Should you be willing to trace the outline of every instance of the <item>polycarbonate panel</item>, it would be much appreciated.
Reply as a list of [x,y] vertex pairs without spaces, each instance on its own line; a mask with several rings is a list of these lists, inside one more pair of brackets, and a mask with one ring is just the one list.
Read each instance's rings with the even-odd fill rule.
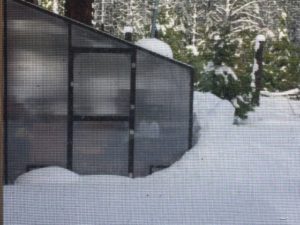
[[65,166],[66,158],[66,142],[67,126],[66,122],[67,110],[67,77],[68,45],[67,26],[63,21],[12,1],[8,1],[7,22],[8,31],[7,36],[7,67],[8,71],[7,76],[7,103],[8,107],[7,138],[8,142],[7,155],[8,181],[13,182],[17,176],[34,166],[55,165]]
[[72,45],[75,47],[87,47],[108,48],[127,48],[131,47],[124,43],[113,38],[111,38],[103,34],[95,32],[85,28],[83,28],[77,25],[72,25]]
[[128,176],[128,136],[129,138],[128,122],[76,122],[74,124],[73,155],[74,153],[73,166],[74,171],[80,174],[100,174],[121,175]]
[[84,116],[128,116],[129,110],[130,83],[131,67],[131,54],[85,53],[79,53],[75,55],[74,62],[74,114]]
[[135,176],[144,176],[149,174],[151,167],[165,167],[170,165],[179,159],[188,148],[189,142],[190,98],[191,82],[191,74],[190,69],[180,66],[162,58],[156,57],[151,54],[146,52],[138,51],[137,58],[136,98],[135,129],[135,157],[134,168]]

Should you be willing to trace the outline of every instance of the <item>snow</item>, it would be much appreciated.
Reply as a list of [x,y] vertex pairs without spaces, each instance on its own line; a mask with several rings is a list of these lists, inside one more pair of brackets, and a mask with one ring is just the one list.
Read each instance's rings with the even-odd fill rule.
[[74,183],[79,181],[79,175],[66,169],[58,167],[50,167],[33,170],[22,175],[18,177],[16,181],[15,182],[16,185],[22,185],[43,184],[67,184]]
[[136,46],[137,45],[141,47],[151,51],[167,57],[172,58],[173,58],[173,53],[171,47],[166,43],[158,39],[154,38],[145,38],[136,42]]
[[254,62],[251,75],[251,88],[255,89],[256,85],[255,82],[256,78],[255,75],[258,70],[259,70],[259,66],[256,59],[254,59]]
[[269,30],[266,31],[266,36],[272,39],[276,36],[275,35],[273,31]]
[[211,61],[209,61],[205,67],[204,69],[206,73],[207,72],[215,71],[215,74],[223,77],[225,81],[226,85],[228,82],[228,76],[232,77],[234,80],[238,80],[238,78],[234,71],[229,67],[225,65],[219,66],[213,65],[215,64]]
[[231,100],[232,105],[237,109],[241,107],[239,105],[237,99],[238,98],[235,98]]
[[225,65],[221,66],[219,66],[215,68],[215,74],[218,75],[223,76],[224,79],[226,84],[228,83],[228,76],[232,77],[234,80],[238,80],[238,79],[234,71],[229,67]]
[[263,35],[258,35],[256,36],[255,47],[255,52],[257,52],[260,46],[261,42],[265,42],[266,41],[266,37]]
[[[254,89],[256,88],[255,79],[256,81],[255,75],[258,70],[259,70],[259,66],[256,58],[254,58],[254,62],[251,75],[250,74],[251,78],[251,88]],[[261,43],[266,41],[266,37],[263,35],[258,35],[256,36],[255,45],[255,52],[257,52],[259,50]]]
[[230,102],[222,100],[212,95],[195,92],[194,99],[194,112],[201,127],[198,138],[198,143],[177,162],[169,168],[145,178],[130,179],[125,177],[109,176],[79,176],[78,182],[70,184],[62,183],[56,184],[22,185],[4,186],[4,218],[5,224],[22,224],[26,225],[39,224],[78,224],[92,225],[97,224],[112,225],[123,224],[138,225],[142,224],[185,225],[203,224],[224,225],[298,225],[300,221],[300,119],[299,115],[295,115],[290,106],[291,101],[296,107],[300,108],[300,101],[293,101],[283,97],[262,97],[260,106],[253,112],[249,114],[249,118],[241,125],[232,125],[234,109]]
[[53,0],[53,4],[52,9],[54,13],[59,14],[59,4],[58,0]]
[[186,45],[186,49],[190,51],[194,56],[198,56],[199,54],[199,52],[196,46],[192,45],[188,45],[187,47]]
[[214,38],[215,42],[216,41],[222,40],[221,39],[220,35],[215,35]]
[[299,88],[295,88],[295,89],[288,90],[288,91],[281,92],[277,92],[261,91],[261,93],[262,95],[270,97],[281,96],[295,95],[300,94],[300,90]]
[[124,29],[124,33],[133,33],[133,27],[131,26],[125,26]]
[[285,20],[287,19],[287,13],[283,11],[281,14],[281,18]]

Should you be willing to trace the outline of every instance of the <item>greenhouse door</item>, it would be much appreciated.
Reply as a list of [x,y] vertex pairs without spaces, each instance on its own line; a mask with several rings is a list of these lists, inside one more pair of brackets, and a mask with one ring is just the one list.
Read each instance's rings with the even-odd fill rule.
[[125,176],[132,175],[133,167],[133,147],[135,96],[135,54],[129,49],[110,49],[88,48],[73,48],[70,66],[69,93],[68,151],[68,168],[80,174],[100,174],[123,175]]

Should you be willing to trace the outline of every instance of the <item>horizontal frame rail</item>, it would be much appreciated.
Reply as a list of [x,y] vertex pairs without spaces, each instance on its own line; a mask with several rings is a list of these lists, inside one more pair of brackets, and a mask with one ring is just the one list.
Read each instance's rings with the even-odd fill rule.
[[131,54],[134,50],[135,49],[129,48],[104,48],[86,47],[72,47],[71,50],[74,53],[120,53]]
[[74,115],[73,117],[73,121],[105,121],[113,121],[128,122],[129,120],[129,116],[110,115],[98,116],[88,116]]

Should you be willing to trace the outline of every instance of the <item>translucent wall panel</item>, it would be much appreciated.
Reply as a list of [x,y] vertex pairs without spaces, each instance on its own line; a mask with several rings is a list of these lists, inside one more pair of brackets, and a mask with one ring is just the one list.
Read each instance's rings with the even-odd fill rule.
[[190,101],[190,85],[191,78],[189,69],[170,62],[142,51],[138,51],[137,60],[136,108],[135,127],[135,176],[143,176],[148,174],[151,166],[168,166],[180,158],[184,152],[188,149],[189,131],[189,123],[190,113],[189,109]]
[[[33,167],[58,165],[65,167],[67,160],[67,134],[73,133],[73,169],[80,174],[105,174],[128,175],[129,153],[129,133],[134,136],[134,156],[134,170],[135,176],[148,175],[151,166],[155,167],[168,166],[180,158],[188,148],[189,140],[190,100],[190,69],[144,51],[138,50],[136,66],[136,89],[135,93],[136,107],[130,106],[131,78],[133,71],[131,61],[132,56],[129,51],[125,52],[123,48],[134,48],[114,38],[93,31],[65,19],[61,19],[30,7],[8,0],[8,63],[7,110],[8,114],[7,131],[8,178],[11,183],[16,177]],[[72,44],[69,55],[68,23],[72,25]],[[68,89],[72,71],[74,80],[70,85],[73,87],[73,96],[69,99]],[[129,132],[129,121],[135,120],[135,130]],[[73,111],[68,116],[68,106],[73,103]],[[129,116],[130,109],[136,113]],[[73,130],[66,129],[71,126],[73,122]],[[68,71],[69,65],[73,70]],[[73,120],[67,123],[68,118]]]
[[87,47],[108,48],[128,48],[128,45],[124,44],[124,43],[117,40],[95,32],[90,30],[76,25],[72,25],[72,45],[75,47]]
[[15,178],[26,170],[26,167],[30,167],[35,164],[52,165],[58,165],[65,166],[66,137],[67,93],[68,80],[67,71],[68,52],[67,45],[67,26],[63,21],[9,0],[7,16],[8,34],[7,38],[8,46],[8,75],[8,84],[7,88],[8,94],[8,125],[8,147],[7,151],[8,157],[8,178],[11,183]]
[[128,116],[129,110],[130,78],[131,70],[131,55],[127,54],[91,53],[79,53],[75,55],[74,64],[74,114],[85,116]]
[[129,136],[128,127],[128,122],[76,122],[74,125],[74,140],[73,142],[74,146],[73,150],[74,154],[74,170],[80,174],[102,174],[121,175],[128,176],[128,134]]

